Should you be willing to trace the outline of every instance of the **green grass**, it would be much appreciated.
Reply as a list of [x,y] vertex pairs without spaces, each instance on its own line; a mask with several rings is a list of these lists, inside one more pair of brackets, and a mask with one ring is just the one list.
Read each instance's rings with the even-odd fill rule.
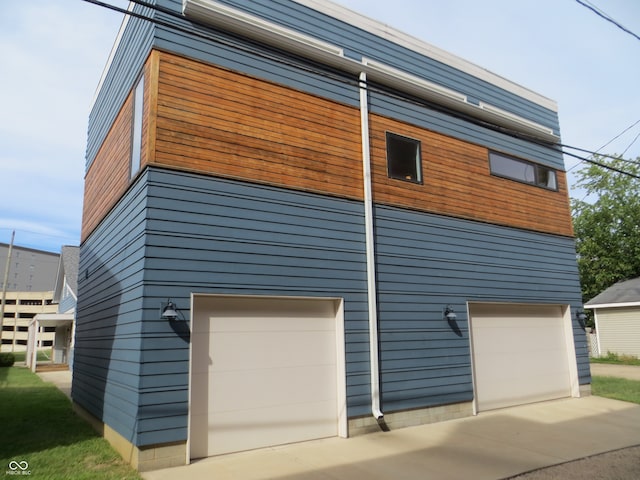
[[116,451],[84,421],[73,412],[69,399],[52,384],[45,383],[28,369],[14,366],[0,369],[0,475],[4,473],[11,461],[28,462],[29,478],[40,479],[92,479],[141,479],[136,471],[123,461]]
[[614,377],[596,376],[592,376],[592,394],[600,396],[640,404],[640,381]]
[[608,364],[629,365],[633,365],[640,366],[640,359],[634,356],[628,355],[619,355],[615,353],[608,352],[606,356],[602,357],[594,357],[590,358],[590,363],[604,363]]

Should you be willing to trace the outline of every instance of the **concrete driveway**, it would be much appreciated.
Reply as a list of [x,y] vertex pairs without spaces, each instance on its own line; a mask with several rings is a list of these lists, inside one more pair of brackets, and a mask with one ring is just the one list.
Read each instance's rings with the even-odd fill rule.
[[370,480],[481,479],[502,479],[541,468],[640,444],[640,405],[592,396],[575,399],[565,399],[487,412],[473,417],[344,439],[332,438],[227,455],[205,459],[186,466],[144,473],[145,480],[173,480],[177,478],[229,480],[260,480],[264,479],[297,480],[364,479]]
[[606,376],[617,377],[640,381],[640,366],[621,365],[607,364],[591,363],[591,374],[594,376]]

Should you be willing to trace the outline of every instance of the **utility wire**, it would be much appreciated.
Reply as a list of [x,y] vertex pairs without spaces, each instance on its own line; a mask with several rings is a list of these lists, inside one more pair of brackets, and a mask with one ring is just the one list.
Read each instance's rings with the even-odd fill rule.
[[[618,156],[598,153],[598,151],[593,151],[585,149],[564,144],[558,144],[559,147],[563,148],[567,148],[572,150],[576,150],[581,152],[590,154],[591,157],[597,155],[601,157],[614,159],[622,161],[627,163],[636,165],[640,165],[640,161],[622,158],[622,155]],[[636,137],[636,138],[640,137],[640,134]]]
[[611,170],[624,175],[640,180],[640,176],[630,172],[625,171],[597,161],[589,158],[582,157],[572,153],[563,150],[562,153],[564,154],[578,159],[601,167],[606,169]]
[[636,136],[622,153],[621,155],[624,155],[638,139],[639,137],[640,139],[640,131]]
[[[242,46],[210,31],[210,25],[190,18],[189,23],[206,29],[206,31],[200,31],[122,8],[97,0],[82,0],[82,1],[138,18],[174,30],[209,41],[215,41],[232,48],[241,50],[251,54],[260,56],[287,66],[305,70],[311,73],[328,77],[349,84],[358,85],[359,81],[345,72],[322,65],[304,58],[295,56],[289,60],[260,48],[260,52],[253,48]],[[497,125],[486,122],[418,98],[405,94],[399,95],[391,88],[377,84],[375,85],[368,85],[372,90],[439,111],[510,136],[530,141],[549,149],[560,152],[586,162],[598,165],[603,168],[612,170],[625,175],[640,179],[640,176],[609,166],[605,164],[564,151],[562,147],[582,151],[593,155],[597,153],[586,150],[561,144],[550,144],[530,135]],[[140,5],[184,21],[185,17],[181,14],[172,10],[149,3],[144,0],[130,0],[130,2]],[[244,38],[242,40],[255,46],[262,47],[257,43]],[[617,158],[606,155],[601,155],[606,157]],[[302,66],[300,60],[305,63]],[[632,163],[636,162],[625,160]]]
[[576,0],[577,3],[592,11],[599,16],[609,22],[613,24],[620,29],[636,38],[638,40],[640,40],[640,36],[639,36],[627,28],[622,25],[607,14],[603,11],[596,7],[588,1]]
[[[566,147],[592,154],[592,156],[597,154],[598,155],[613,158],[619,158],[615,157],[598,153],[607,146],[620,137],[625,133],[640,123],[640,118],[630,126],[626,128],[620,133],[607,142],[599,148],[594,152],[592,152],[575,147],[566,146]],[[623,156],[626,152],[633,144],[637,140],[638,136],[636,137],[620,156]],[[568,170],[569,172],[579,166],[581,162],[578,162],[572,167]],[[637,162],[630,160],[622,160],[632,163],[637,163]]]

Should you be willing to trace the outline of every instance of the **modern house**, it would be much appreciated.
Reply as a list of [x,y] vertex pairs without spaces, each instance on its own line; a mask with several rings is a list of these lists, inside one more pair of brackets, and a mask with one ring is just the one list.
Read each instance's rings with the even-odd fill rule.
[[576,315],[582,304],[555,102],[417,39],[330,2],[317,0],[157,0],[153,8],[132,3],[104,72],[90,115],[79,275],[73,400],[130,462],[141,470],[181,464],[196,458],[328,436],[351,436],[376,430],[456,418],[511,405],[579,395],[589,391],[590,375],[585,333]]
[[585,304],[585,308],[592,309],[595,321],[596,350],[599,356],[605,356],[610,353],[640,357],[640,277],[618,282],[605,290]]

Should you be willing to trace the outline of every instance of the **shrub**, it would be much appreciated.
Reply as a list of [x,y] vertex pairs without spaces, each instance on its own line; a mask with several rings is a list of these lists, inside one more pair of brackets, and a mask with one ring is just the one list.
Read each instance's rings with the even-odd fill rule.
[[15,361],[15,357],[13,353],[0,353],[0,367],[10,367],[14,365]]

